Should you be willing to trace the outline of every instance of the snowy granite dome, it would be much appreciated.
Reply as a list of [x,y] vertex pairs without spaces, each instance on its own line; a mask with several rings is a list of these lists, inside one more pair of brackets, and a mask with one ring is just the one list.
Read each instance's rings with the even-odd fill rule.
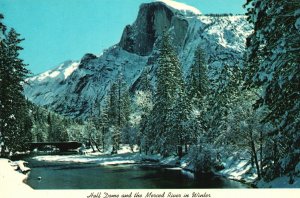
[[161,0],[150,3],[145,3],[141,5],[136,21],[131,25],[127,25],[124,30],[119,45],[125,50],[129,52],[135,53],[143,56],[151,54],[156,40],[162,35],[163,31],[167,30],[173,27],[176,32],[174,35],[174,40],[178,41],[176,45],[183,43],[186,32],[188,28],[188,23],[186,19],[187,18],[200,16],[201,12],[195,8],[184,4],[169,0]]
[[79,118],[86,118],[89,116],[98,114],[99,108],[95,108],[103,103],[112,83],[116,80],[118,72],[121,68],[129,88],[133,92],[139,88],[141,76],[146,73],[151,79],[155,83],[155,72],[157,68],[157,47],[163,31],[168,31],[172,38],[172,43],[175,48],[181,62],[185,75],[187,74],[193,61],[194,53],[197,48],[201,45],[207,55],[210,76],[213,78],[215,72],[225,64],[229,65],[238,65],[242,64],[242,59],[245,46],[246,37],[250,34],[251,28],[247,21],[245,16],[211,16],[199,15],[200,11],[187,5],[168,0],[150,2],[141,5],[136,19],[132,24],[125,27],[119,43],[104,51],[102,55],[98,56],[91,54],[84,55],[81,61],[70,61],[60,65],[53,69],[36,76],[28,79],[28,84],[24,85],[25,94],[28,99],[34,103],[48,108],[62,115]]

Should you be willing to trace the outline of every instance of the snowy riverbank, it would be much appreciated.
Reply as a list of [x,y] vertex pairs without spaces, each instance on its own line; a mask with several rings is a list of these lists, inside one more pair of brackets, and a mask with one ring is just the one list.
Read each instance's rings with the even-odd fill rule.
[[[95,163],[101,165],[133,164],[140,163],[156,163],[164,166],[168,166],[171,168],[175,168],[183,170],[190,177],[194,177],[193,171],[194,169],[193,165],[189,160],[188,156],[184,156],[180,161],[177,156],[172,156],[165,158],[159,155],[149,155],[141,154],[137,152],[131,152],[130,148],[125,146],[119,152],[119,154],[113,155],[106,153],[100,153],[96,152],[94,153],[88,152],[84,155],[48,155],[38,156],[34,157],[35,160],[42,161],[55,161],[59,162],[82,163]],[[293,184],[289,184],[289,177],[285,176],[276,179],[270,182],[265,182],[261,181],[257,183],[256,180],[257,176],[255,172],[252,167],[251,163],[247,160],[242,158],[236,157],[228,157],[223,163],[224,169],[221,170],[215,173],[226,178],[248,184],[249,185],[254,185],[260,188],[300,188],[300,178],[295,176]]]
[[[34,160],[41,161],[56,162],[79,163],[92,163],[100,165],[107,165],[130,164],[134,164],[145,163],[161,165],[167,167],[165,168],[179,169],[191,178],[194,178],[194,167],[190,160],[188,156],[184,156],[180,161],[177,156],[162,157],[161,155],[149,155],[141,154],[137,152],[132,152],[128,147],[123,147],[118,153],[120,154],[111,155],[107,153],[101,153],[97,152],[93,153],[87,151],[85,155],[80,155],[76,154],[72,155],[42,155],[33,157]],[[234,159],[229,159],[226,163],[225,169],[215,174],[234,180],[239,181],[250,184],[255,178],[252,179],[253,175],[245,174],[249,170],[249,165],[243,166],[246,163],[242,162],[234,162]]]
[[23,182],[27,177],[27,175],[20,172],[16,170],[16,166],[12,166],[15,164],[9,160],[4,158],[0,158],[0,192],[5,194],[6,195],[10,194],[11,192],[22,191],[20,192],[26,191],[28,191],[27,192],[32,190],[32,188],[27,185]]
[[[126,164],[149,163],[153,163],[171,168],[181,169],[186,174],[190,177],[194,177],[193,171],[194,167],[187,155],[180,160],[176,156],[172,156],[165,158],[159,155],[147,155],[138,153],[135,148],[133,153],[129,146],[123,145],[118,154],[112,155],[108,153],[91,152],[87,149],[84,155],[75,154],[73,155],[41,155],[33,157],[34,160],[41,161],[66,162],[69,163],[92,163],[105,166],[108,165]],[[235,157],[229,157],[222,163],[225,168],[215,173],[226,178],[242,182],[243,183],[252,184],[256,181],[257,176],[253,170],[250,162],[243,158]],[[33,190],[23,182],[26,178],[28,176],[15,170],[16,167],[13,167],[11,162],[7,159],[0,159],[0,189],[7,190],[17,189],[26,190]],[[261,181],[254,184],[260,188],[300,188],[300,178],[295,176],[293,184],[289,184],[290,177],[284,176],[269,182],[263,182]]]

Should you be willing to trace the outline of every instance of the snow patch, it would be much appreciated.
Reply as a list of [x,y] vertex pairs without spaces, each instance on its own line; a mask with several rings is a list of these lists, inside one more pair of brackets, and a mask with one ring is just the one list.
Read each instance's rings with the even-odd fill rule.
[[37,156],[32,158],[38,161],[59,162],[81,163],[95,163],[101,165],[112,165],[121,164],[136,163],[140,159],[139,155],[134,154],[130,154],[119,156],[122,154],[114,156],[115,155],[97,155],[99,156],[93,155],[69,155],[65,156],[59,155],[53,155]]
[[176,11],[180,11],[181,14],[188,15],[192,14],[195,15],[199,15],[202,13],[199,10],[191,6],[171,0],[158,0],[156,1],[161,2],[163,3],[173,10],[173,11],[175,10]]
[[257,177],[257,175],[256,173],[252,171],[252,167],[251,163],[248,162],[250,161],[243,159],[238,159],[234,157],[229,157],[223,164],[225,168],[222,170],[218,172],[218,173],[231,179],[238,180],[243,180],[250,183],[254,181]]
[[79,64],[79,62],[76,62],[72,63],[69,67],[65,69],[64,74],[65,79],[66,79],[78,68]]
[[60,73],[59,71],[54,71],[50,73],[49,76],[50,78],[54,78],[58,76]]
[[[31,188],[24,183],[22,182],[27,178],[27,174],[23,174],[15,170],[16,168],[16,163],[14,163],[7,159],[1,158],[0,159],[0,191],[2,195],[9,195],[13,193],[15,194],[16,189],[18,192],[22,192],[26,191],[27,192],[32,190],[32,188]],[[22,161],[18,162],[21,163],[21,162]],[[15,191],[14,192],[10,192],[13,191]]]
[[109,161],[101,163],[99,164],[104,165],[111,165],[126,164],[133,164],[137,162],[133,160],[117,160],[115,161]]
[[[128,164],[135,163],[139,161],[140,161],[141,157],[140,155],[132,152],[130,146],[128,145],[121,145],[121,147],[117,155],[112,155],[108,154],[111,152],[104,153],[94,152],[96,153],[91,153],[91,149],[85,150],[85,155],[73,154],[75,155],[42,155],[33,157],[33,159],[37,160],[38,161],[59,162],[82,163],[95,163],[101,165],[107,165],[124,164]],[[135,153],[137,150],[137,146],[135,146],[134,149]]]

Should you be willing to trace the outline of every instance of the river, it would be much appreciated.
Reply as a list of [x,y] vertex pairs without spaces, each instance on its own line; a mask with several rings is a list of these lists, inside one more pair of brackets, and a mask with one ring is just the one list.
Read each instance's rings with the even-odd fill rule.
[[159,164],[140,164],[106,165],[100,165],[96,163],[63,162],[55,161],[39,161],[31,157],[24,159],[29,162],[28,166],[32,169],[26,182],[30,186],[34,189],[157,189],[192,188],[248,188],[247,185],[218,176],[199,176],[195,177],[191,172],[182,170],[178,168],[173,168],[157,165]]

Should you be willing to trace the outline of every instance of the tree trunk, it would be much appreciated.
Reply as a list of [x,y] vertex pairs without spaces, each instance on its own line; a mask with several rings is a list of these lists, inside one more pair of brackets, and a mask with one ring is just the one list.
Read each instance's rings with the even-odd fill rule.
[[[251,150],[251,166],[254,167],[254,159],[253,152]],[[250,149],[252,150],[252,148]]]
[[250,139],[251,137],[250,144],[251,148],[254,159],[255,164],[257,171],[258,179],[261,179],[261,175],[259,166],[258,159],[256,151],[254,142],[253,137],[252,130],[250,133]]
[[260,132],[260,169],[261,177],[263,173],[262,174],[263,170],[262,171],[263,163],[263,138],[262,129]]
[[89,140],[89,143],[93,151],[94,153],[95,151],[95,150],[92,144],[91,137]]
[[91,139],[95,145],[97,150],[100,152],[101,152],[99,148],[97,143],[96,142],[92,137]]
[[278,154],[277,141],[274,141],[273,149],[273,153],[274,167],[274,175],[273,175],[274,177],[279,176],[281,176],[281,174],[279,160]]
[[178,154],[179,159],[181,159],[183,155],[183,149],[182,145],[178,145],[180,146],[177,146]]
[[102,148],[104,153],[105,147],[105,141],[104,132],[105,130],[103,125],[102,130]]

